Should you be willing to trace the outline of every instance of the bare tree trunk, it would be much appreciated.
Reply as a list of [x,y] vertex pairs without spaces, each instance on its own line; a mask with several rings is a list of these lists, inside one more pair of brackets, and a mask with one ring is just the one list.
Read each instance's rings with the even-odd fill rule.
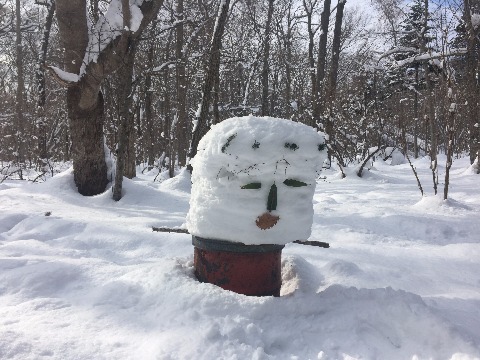
[[145,137],[147,157],[148,169],[149,171],[153,169],[154,165],[155,158],[154,145],[153,122],[152,99],[152,80],[151,69],[153,68],[154,46],[153,41],[149,49],[147,57],[148,65],[148,69],[145,80],[145,110],[146,135]]
[[[309,1],[303,0],[303,5],[306,15],[307,21],[308,45],[308,56],[309,70],[311,90],[310,97],[310,102],[312,106],[312,114],[315,108],[316,92],[317,94],[316,85],[317,85],[316,80],[315,66],[314,53],[314,32],[312,22],[313,10],[315,2]],[[312,121],[310,125],[313,127],[316,127],[315,120],[312,115]]]
[[[212,92],[215,80],[219,75],[221,42],[224,31],[226,21],[230,2],[230,0],[225,0],[220,3],[216,24],[210,46],[208,66],[202,90],[203,90],[202,98],[199,111],[196,117],[197,122],[193,132],[192,139],[188,155],[189,158],[193,158],[196,154],[199,141],[208,130],[208,114],[212,96]],[[190,166],[190,171],[192,170]]]
[[472,0],[464,0],[464,15],[467,31],[467,48],[466,59],[467,67],[466,71],[468,118],[469,138],[470,160],[472,165],[476,159],[480,165],[480,130],[478,126],[480,114],[479,109],[479,99],[480,93],[478,83],[478,74],[480,69],[478,68],[479,56],[478,52],[480,47],[479,40],[479,31],[474,28],[472,21],[471,14],[480,12],[480,5],[478,1]]
[[44,165],[48,159],[47,142],[45,111],[46,96],[45,85],[45,73],[44,66],[45,68],[48,47],[55,8],[55,2],[46,2],[47,10],[47,14],[41,45],[40,54],[36,71],[36,78],[38,95],[37,102],[37,127],[39,136],[38,137],[38,147],[39,165]]
[[119,86],[119,104],[120,108],[119,115],[119,120],[117,153],[115,177],[115,180],[113,188],[113,199],[118,202],[122,196],[122,187],[124,174],[125,176],[130,177],[129,171],[126,171],[127,166],[129,166],[128,152],[130,143],[130,137],[133,132],[133,117],[130,110],[133,102],[132,99],[133,86],[132,85],[133,69],[135,54],[134,48],[127,54],[126,63],[118,70]]
[[[74,180],[80,194],[85,195],[94,195],[100,193],[105,189],[107,182],[107,170],[103,145],[103,125],[104,121],[103,96],[97,90],[97,97],[92,106],[83,109],[79,104],[82,96],[82,89],[79,83],[67,89],[67,105],[70,123],[69,127],[72,143],[72,154],[74,170]],[[61,42],[65,49],[64,56],[65,70],[75,74],[79,73],[88,42],[88,32],[86,14],[86,2],[81,0],[57,0],[57,17]]]
[[[327,101],[326,108],[328,109],[326,123],[326,132],[328,140],[327,142],[328,148],[328,157],[331,162],[332,155],[336,152],[335,137],[333,126],[333,114],[336,92],[338,74],[341,38],[341,31],[343,18],[344,8],[346,0],[340,0],[337,6],[337,10],[332,45],[332,57],[327,89]],[[337,159],[344,165],[340,157]]]
[[418,144],[418,126],[419,116],[418,95],[418,90],[419,72],[419,68],[417,65],[415,68],[415,81],[414,102],[414,135],[413,133],[414,139],[414,158],[417,159],[419,155]]
[[[135,144],[136,144],[137,134],[135,130],[135,115],[131,110],[129,114],[128,124],[129,128],[128,131],[128,140],[124,170],[125,171],[124,176],[132,180],[136,175],[137,156]],[[134,106],[133,101],[130,100],[130,105],[132,109]],[[134,88],[131,93],[135,92]]]
[[19,167],[18,172],[20,179],[23,180],[23,170],[25,159],[25,143],[24,139],[25,133],[23,110],[24,110],[24,92],[25,88],[24,83],[23,60],[23,52],[21,28],[21,13],[20,0],[16,0],[16,6],[15,10],[16,20],[16,25],[15,29],[16,35],[16,59],[17,81],[15,108],[16,128],[16,154],[17,162]]
[[220,84],[220,77],[216,77],[214,84],[213,95],[213,102],[212,106],[213,110],[213,115],[212,124],[216,124],[220,122],[219,102]]
[[[447,156],[445,174],[444,196],[444,200],[447,200],[448,196],[450,176],[450,170],[452,165],[453,159],[453,154],[455,131],[455,121],[456,105],[453,101],[453,99],[449,99],[451,103],[450,105],[448,118],[447,131],[448,136],[447,151]],[[449,86],[451,86],[451,82],[449,77]]]
[[[75,184],[82,195],[95,195],[104,191],[107,183],[107,169],[105,159],[103,139],[103,124],[104,120],[103,103],[100,87],[104,78],[121,67],[126,55],[145,28],[154,19],[164,0],[143,1],[140,7],[143,16],[140,24],[136,32],[131,32],[129,28],[125,28],[121,35],[112,40],[109,45],[102,50],[95,62],[91,61],[87,64],[79,80],[68,88],[67,97],[71,134]],[[89,40],[89,32],[87,24],[86,0],[57,0],[57,17],[59,29],[60,40],[65,50],[64,56],[65,70],[71,73],[80,75],[80,70]],[[124,6],[124,11],[129,11],[129,6]],[[122,0],[122,4],[128,5],[128,1]]]
[[[427,119],[430,129],[430,158],[431,162],[430,167],[432,171],[433,186],[435,195],[438,193],[438,173],[437,150],[437,133],[435,113],[435,100],[433,84],[429,68],[428,62],[424,62],[423,67],[426,84],[426,109]],[[427,52],[426,34],[424,33],[428,30],[429,7],[429,0],[424,0],[424,4],[423,25],[422,32],[420,35],[420,39],[421,49],[423,53]]]
[[88,196],[98,194],[104,191],[108,182],[107,175],[107,169],[105,158],[103,137],[104,109],[103,95],[99,91],[95,106],[86,110],[82,109],[79,105],[82,91],[80,86],[76,86],[67,88],[67,105],[70,121],[69,126],[72,144],[71,155],[73,160],[74,172],[74,180],[80,194]]
[[323,84],[325,77],[325,73],[327,50],[328,30],[329,24],[330,12],[331,0],[324,0],[324,3],[322,12],[321,17],[319,45],[317,60],[316,90],[313,111],[313,117],[315,124],[313,124],[316,129],[317,123],[321,114],[323,110]]
[[329,103],[328,106],[331,108],[335,99],[337,84],[338,73],[340,52],[342,28],[342,24],[345,4],[346,4],[346,0],[339,0],[337,7],[333,39],[332,44],[332,51],[331,66],[328,81],[327,93],[328,95],[327,99]]
[[270,42],[271,24],[273,15],[274,5],[274,0],[268,0],[268,6],[267,19],[265,29],[264,41],[263,56],[263,66],[261,76],[262,91],[261,110],[261,115],[266,116],[270,115],[269,102],[268,95],[269,97],[269,64],[268,60],[270,55]]
[[175,133],[177,142],[176,145],[179,167],[185,166],[188,146],[187,141],[187,113],[186,109],[187,103],[187,86],[185,66],[185,54],[183,54],[183,47],[184,43],[183,39],[184,35],[184,26],[183,22],[184,18],[184,0],[177,0],[176,16],[179,23],[176,28],[176,46],[175,50],[176,58],[176,94],[177,98],[176,123]]
[[286,61],[285,62],[286,85],[285,91],[286,111],[286,115],[285,115],[287,119],[291,117],[292,110],[296,110],[291,106],[292,100],[292,65],[291,67],[292,61],[292,39],[291,20],[291,16],[290,12],[291,10],[289,7],[288,23],[288,27],[286,35],[286,39],[284,40],[285,46],[285,57]]

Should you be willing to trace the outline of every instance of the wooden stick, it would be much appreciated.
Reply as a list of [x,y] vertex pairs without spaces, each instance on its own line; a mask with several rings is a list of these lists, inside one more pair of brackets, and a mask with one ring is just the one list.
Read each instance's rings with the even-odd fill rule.
[[[152,227],[152,230],[156,232],[168,232],[189,234],[189,232],[187,229],[177,228],[156,227],[155,227]],[[316,241],[309,241],[295,240],[297,241],[293,241],[293,243],[304,245],[314,246],[319,247],[328,248],[330,247],[328,243]]]
[[293,243],[304,245],[316,246],[319,247],[328,248],[330,247],[329,243],[322,242],[318,241],[309,241],[295,240],[297,241],[293,241]]
[[188,230],[187,229],[177,228],[153,227],[152,226],[152,230],[156,232],[165,232],[182,233],[189,234]]

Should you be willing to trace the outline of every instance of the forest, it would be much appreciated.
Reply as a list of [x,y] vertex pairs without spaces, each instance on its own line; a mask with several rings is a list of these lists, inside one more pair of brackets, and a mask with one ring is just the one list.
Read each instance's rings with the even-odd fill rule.
[[3,0],[0,13],[0,180],[13,179],[40,181],[55,174],[65,164],[73,164],[76,185],[82,195],[99,195],[115,177],[114,198],[120,199],[122,179],[135,177],[137,171],[168,170],[171,177],[194,156],[198,142],[211,125],[231,117],[250,115],[284,118],[309,125],[326,134],[329,161],[325,166],[337,166],[341,170],[347,166],[364,164],[374,156],[386,157],[399,150],[407,160],[428,157],[435,191],[439,182],[437,154],[445,154],[447,159],[445,184],[448,192],[448,171],[454,158],[467,156],[480,173],[479,85],[480,49],[480,0],[374,0],[365,2],[340,0],[110,0]]

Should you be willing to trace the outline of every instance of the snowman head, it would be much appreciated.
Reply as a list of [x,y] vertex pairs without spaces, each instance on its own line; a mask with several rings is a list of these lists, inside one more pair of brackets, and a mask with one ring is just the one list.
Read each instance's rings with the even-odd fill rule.
[[197,155],[193,160],[192,191],[189,212],[187,216],[187,227],[192,234],[200,237],[252,244],[283,244],[296,240],[307,239],[310,235],[313,216],[312,200],[316,185],[315,178],[326,156],[324,136],[310,127],[290,120],[251,116],[226,120],[211,129],[199,143]]

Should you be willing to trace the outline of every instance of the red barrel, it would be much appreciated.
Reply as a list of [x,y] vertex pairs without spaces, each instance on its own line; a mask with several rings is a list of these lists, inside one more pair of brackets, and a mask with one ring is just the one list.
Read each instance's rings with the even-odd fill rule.
[[194,261],[195,275],[199,281],[213,284],[225,289],[241,294],[253,296],[280,296],[281,278],[281,252],[285,245],[248,245],[219,240],[208,239],[192,236],[192,242],[195,247],[194,254]]

